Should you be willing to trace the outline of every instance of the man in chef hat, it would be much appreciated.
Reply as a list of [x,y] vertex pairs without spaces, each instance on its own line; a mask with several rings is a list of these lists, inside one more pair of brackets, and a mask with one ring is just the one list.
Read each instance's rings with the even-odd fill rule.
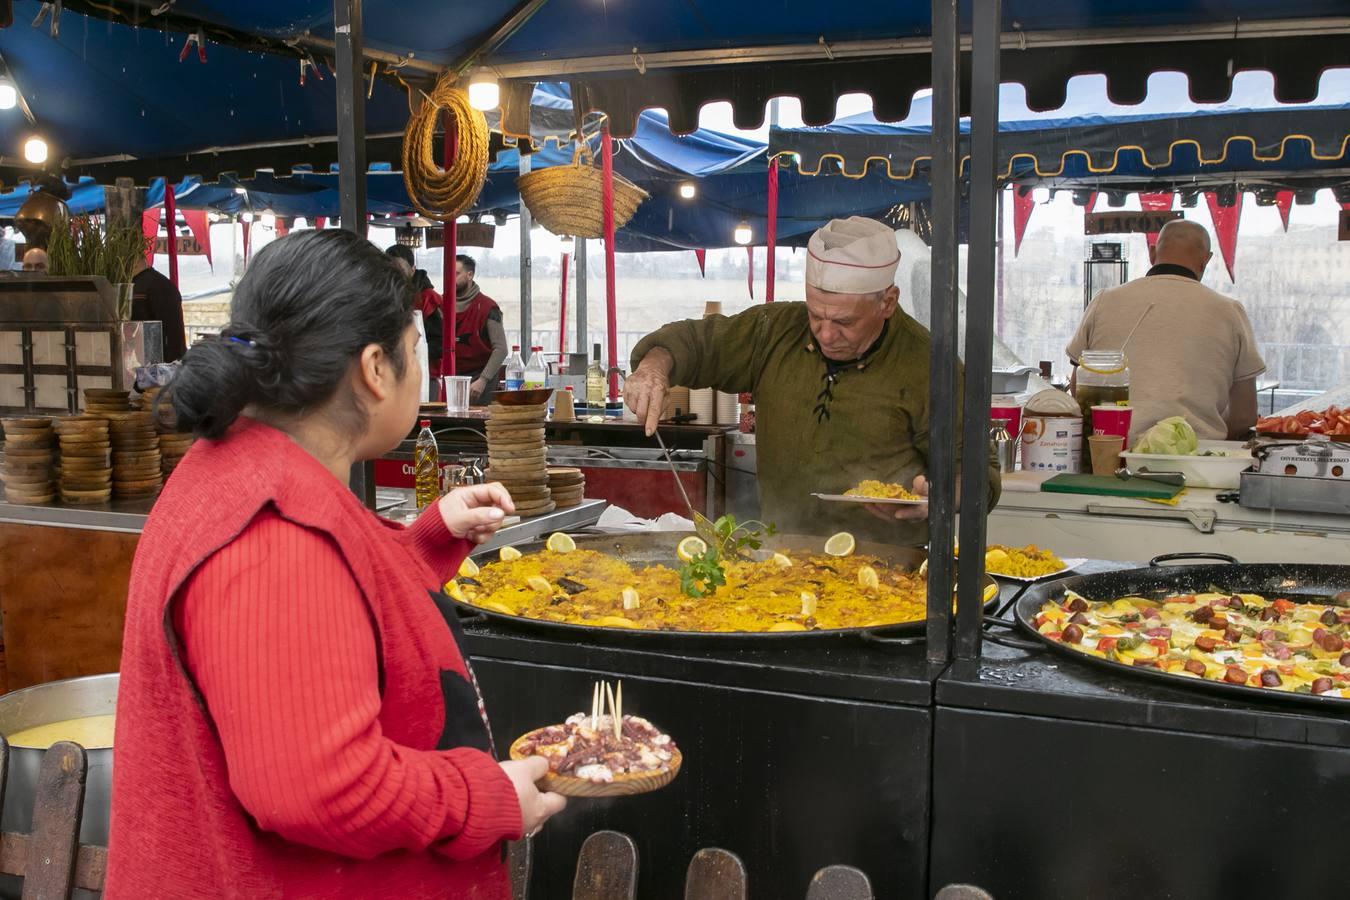
[[[652,435],[672,384],[754,394],[761,517],[786,532],[824,534],[845,529],[864,539],[918,546],[927,542],[927,505],[870,507],[871,518],[859,506],[818,501],[812,493],[840,494],[864,479],[903,484],[923,496],[927,493],[930,334],[898,307],[899,292],[893,281],[900,256],[893,230],[880,222],[856,216],[832,221],[811,236],[806,264],[805,303],[783,302],[761,305],[734,316],[714,316],[672,323],[645,337],[632,352],[633,373],[625,383],[625,400]],[[999,494],[998,470],[990,460],[991,506]]]

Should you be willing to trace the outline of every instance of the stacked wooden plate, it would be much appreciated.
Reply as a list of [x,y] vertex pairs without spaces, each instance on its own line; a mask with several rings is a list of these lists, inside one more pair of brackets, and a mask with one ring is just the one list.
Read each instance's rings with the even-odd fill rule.
[[62,502],[73,504],[92,504],[106,502],[111,494],[112,471],[110,449],[109,421],[99,416],[84,415],[57,419],[54,424],[61,449],[59,485]]
[[557,509],[571,508],[580,504],[584,496],[585,486],[585,477],[580,469],[568,467],[555,467],[547,469],[551,497]]
[[488,441],[489,470],[485,475],[489,481],[500,482],[511,494],[518,514],[525,518],[552,512],[555,508],[550,491],[544,434],[547,403],[506,406],[495,403],[489,406],[489,416],[486,426]]
[[129,400],[130,392],[125,390],[99,389],[88,388],[84,390],[85,402],[85,413],[89,415],[101,415],[125,412],[130,408]]
[[0,477],[4,482],[6,501],[17,504],[37,504],[50,502],[56,497],[53,479],[53,441],[52,420],[41,417],[18,417],[2,419],[5,436],[5,452],[3,465],[0,469]]
[[137,411],[109,415],[112,446],[113,487],[117,497],[134,498],[153,496],[162,484],[160,443],[152,412]]
[[195,439],[195,435],[191,433],[162,433],[158,436],[161,459],[161,472],[163,479],[167,479],[188,451]]

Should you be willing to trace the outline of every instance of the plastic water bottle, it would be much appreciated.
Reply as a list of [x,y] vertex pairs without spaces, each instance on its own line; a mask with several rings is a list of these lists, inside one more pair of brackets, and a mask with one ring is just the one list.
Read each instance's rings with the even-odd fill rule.
[[416,506],[422,510],[440,499],[440,474],[437,443],[429,419],[420,420],[421,429],[416,442],[414,450]]
[[547,371],[542,352],[542,347],[532,347],[529,360],[525,365],[523,381],[525,390],[541,389],[547,386]]
[[525,373],[525,364],[521,357],[519,345],[513,345],[511,353],[504,362],[504,390],[509,391],[517,391],[523,388]]

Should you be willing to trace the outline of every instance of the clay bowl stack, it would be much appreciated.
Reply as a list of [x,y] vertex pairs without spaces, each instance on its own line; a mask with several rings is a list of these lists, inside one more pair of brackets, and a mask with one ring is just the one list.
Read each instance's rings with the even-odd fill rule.
[[112,471],[108,420],[99,416],[85,415],[57,419],[54,424],[61,450],[59,484],[62,501],[69,504],[94,504],[106,502],[111,494]]
[[585,477],[580,469],[567,467],[548,468],[548,475],[551,498],[555,504],[556,509],[564,509],[574,507],[580,504],[584,496],[585,486]]
[[195,440],[195,435],[191,433],[161,433],[158,437],[161,460],[161,477],[166,480],[181,461]]
[[110,414],[110,428],[112,444],[113,483],[115,494],[120,498],[139,498],[153,496],[162,484],[160,444],[152,413],[147,411]]
[[2,419],[5,436],[4,466],[0,466],[0,478],[4,483],[5,498],[10,503],[26,505],[48,503],[55,499],[55,488],[53,480],[53,441],[52,420],[41,417],[19,417]]
[[90,388],[84,390],[86,414],[96,416],[126,412],[130,409],[129,398],[130,392],[125,390],[97,389]]
[[489,469],[485,474],[488,480],[501,483],[511,494],[518,514],[524,518],[553,512],[555,506],[550,494],[544,430],[547,413],[547,403],[506,406],[494,403],[490,405],[487,425]]

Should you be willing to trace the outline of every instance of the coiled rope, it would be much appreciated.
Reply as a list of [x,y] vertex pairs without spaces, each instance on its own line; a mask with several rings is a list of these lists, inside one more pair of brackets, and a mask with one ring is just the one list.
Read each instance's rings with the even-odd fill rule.
[[[440,78],[432,92],[426,96],[419,109],[411,115],[405,131],[402,156],[402,165],[406,188],[414,205],[421,214],[441,222],[451,222],[472,206],[482,190],[487,174],[489,150],[489,131],[483,113],[469,105],[467,91],[455,86],[456,76],[449,71]],[[457,153],[449,170],[441,169],[436,160],[435,133],[442,109],[446,111],[455,126],[457,138]]]

